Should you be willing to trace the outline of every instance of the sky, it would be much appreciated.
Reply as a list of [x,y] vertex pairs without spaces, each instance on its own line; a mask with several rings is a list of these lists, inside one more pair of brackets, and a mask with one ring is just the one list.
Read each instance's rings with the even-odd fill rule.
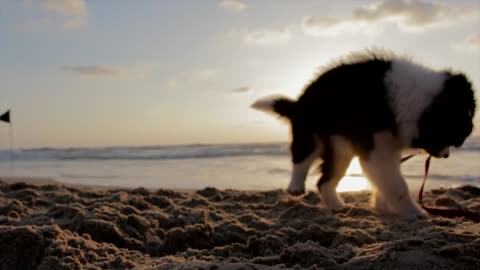
[[[322,66],[348,53],[369,48],[381,48],[410,56],[421,64],[437,69],[450,68],[464,72],[470,77],[478,96],[480,82],[480,1],[360,0],[342,1],[290,0],[219,0],[132,1],[118,0],[0,0],[0,113],[11,108],[14,148],[121,146],[220,143],[274,142],[288,141],[288,126],[271,116],[249,108],[255,100],[266,95],[279,94],[296,97]],[[9,125],[0,122],[0,150],[9,148]]]

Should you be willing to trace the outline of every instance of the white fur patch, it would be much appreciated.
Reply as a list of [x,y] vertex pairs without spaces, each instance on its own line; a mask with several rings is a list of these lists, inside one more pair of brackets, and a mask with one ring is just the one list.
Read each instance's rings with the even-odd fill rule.
[[438,157],[447,158],[449,157],[450,151],[450,147],[445,147],[445,148],[441,150],[438,154]]
[[293,164],[293,168],[292,173],[291,180],[288,187],[288,192],[291,194],[295,194],[295,195],[304,193],[305,191],[305,181],[310,167],[315,159],[314,157],[309,157],[303,161],[302,162],[297,164]]
[[375,190],[374,189],[374,193],[372,197],[373,199],[372,204],[378,213],[385,214],[390,214],[395,212],[391,209],[391,208],[386,200],[382,197],[382,193]]
[[414,63],[405,59],[393,59],[391,70],[385,75],[385,83],[387,87],[390,100],[390,104],[395,115],[400,137],[402,141],[403,147],[408,147],[416,136],[418,136],[418,129],[417,124],[421,115],[432,102],[434,97],[443,90],[443,84],[447,75],[443,72],[435,71]]
[[370,154],[368,159],[360,160],[361,166],[365,174],[372,183],[375,188],[377,193],[374,202],[377,209],[381,212],[390,211],[405,218],[412,218],[425,215],[411,197],[408,187],[401,173],[400,169],[401,149],[397,146],[395,137],[389,132],[381,132],[374,135],[374,149]]
[[331,179],[325,183],[321,185],[320,192],[321,198],[325,205],[330,209],[339,209],[344,208],[345,204],[336,191],[336,188],[338,184],[339,180],[335,181],[337,179]]
[[254,102],[251,106],[253,108],[261,111],[268,112],[274,112],[273,107],[274,103],[279,99],[286,98],[286,97],[279,95],[273,95],[265,97],[264,97]]
[[310,168],[314,161],[320,157],[324,150],[324,145],[322,141],[315,135],[315,148],[313,152],[306,158],[302,162],[298,163],[294,163],[290,182],[288,188],[288,192],[291,194],[300,194],[305,192],[305,181],[308,174]]

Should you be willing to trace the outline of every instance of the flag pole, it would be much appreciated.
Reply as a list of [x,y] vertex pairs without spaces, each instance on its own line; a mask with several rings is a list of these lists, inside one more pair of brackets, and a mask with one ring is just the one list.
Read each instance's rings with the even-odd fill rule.
[[11,122],[9,124],[9,132],[10,156],[10,168],[12,169],[14,168],[13,157],[13,126]]
[[0,120],[9,124],[9,136],[10,152],[9,150],[10,158],[10,166],[12,170],[13,168],[13,127],[10,115],[10,110],[7,110],[6,112],[0,115]]

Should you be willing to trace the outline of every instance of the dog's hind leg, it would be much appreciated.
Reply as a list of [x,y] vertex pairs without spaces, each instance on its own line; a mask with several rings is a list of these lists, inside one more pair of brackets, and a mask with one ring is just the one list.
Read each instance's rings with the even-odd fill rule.
[[375,207],[381,212],[389,211],[406,218],[411,218],[425,215],[411,197],[408,187],[400,172],[401,154],[400,147],[396,146],[396,141],[392,134],[388,132],[383,132],[375,134],[374,141],[374,148],[367,157],[360,158],[360,164],[365,174],[373,184],[376,190],[376,194]]
[[321,197],[326,206],[331,209],[339,209],[344,207],[344,203],[336,191],[336,187],[345,174],[353,157],[353,151],[351,145],[344,137],[338,136],[332,136],[329,141],[325,145],[325,150],[323,154],[323,162],[321,166],[322,174],[317,184]]
[[302,195],[305,191],[305,181],[310,168],[315,159],[319,158],[323,147],[322,142],[312,133],[292,125],[292,134],[291,153],[293,166],[292,171],[291,180],[288,187],[288,192],[293,195]]

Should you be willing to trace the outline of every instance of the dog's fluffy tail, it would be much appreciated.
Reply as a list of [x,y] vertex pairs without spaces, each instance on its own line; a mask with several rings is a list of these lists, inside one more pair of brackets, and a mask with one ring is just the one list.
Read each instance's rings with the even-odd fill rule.
[[251,105],[252,108],[262,111],[275,114],[284,118],[291,119],[294,114],[296,102],[291,99],[287,97],[275,95],[274,96],[270,96],[262,98],[258,100]]

